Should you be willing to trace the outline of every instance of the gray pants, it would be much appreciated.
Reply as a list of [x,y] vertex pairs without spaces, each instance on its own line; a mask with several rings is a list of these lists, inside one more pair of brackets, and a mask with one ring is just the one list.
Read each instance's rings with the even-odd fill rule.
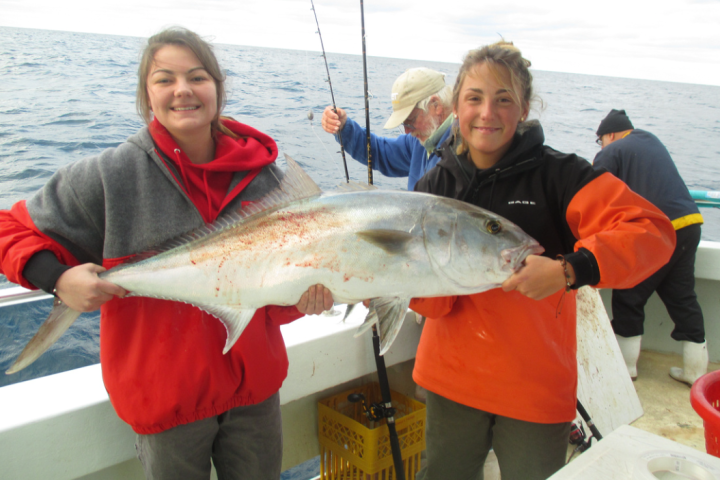
[[417,473],[416,480],[483,480],[483,467],[490,449],[494,448],[503,480],[544,480],[564,466],[569,440],[570,422],[555,424],[542,424],[522,421],[492,414],[460,404],[428,391],[427,396],[427,466]]
[[216,469],[219,480],[279,480],[281,471],[282,451],[282,426],[279,397],[278,393],[258,405],[237,407],[219,415],[172,428],[157,434],[136,436],[136,450],[148,480],[209,480],[211,471],[211,457]]

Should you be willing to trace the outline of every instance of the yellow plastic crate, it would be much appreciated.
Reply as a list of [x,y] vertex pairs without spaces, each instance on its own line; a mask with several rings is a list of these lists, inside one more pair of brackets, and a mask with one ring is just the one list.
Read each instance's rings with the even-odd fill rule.
[[[339,394],[318,402],[320,455],[320,480],[392,480],[396,479],[388,429],[385,418],[378,422],[370,420],[364,415],[361,402],[353,403],[347,400],[348,394],[359,393],[364,394],[367,407],[382,400],[378,383],[371,383]],[[425,432],[426,410],[424,404],[391,390],[392,406],[396,409],[395,418],[397,431],[402,454],[406,480],[414,480],[420,465],[420,454],[425,448]]]

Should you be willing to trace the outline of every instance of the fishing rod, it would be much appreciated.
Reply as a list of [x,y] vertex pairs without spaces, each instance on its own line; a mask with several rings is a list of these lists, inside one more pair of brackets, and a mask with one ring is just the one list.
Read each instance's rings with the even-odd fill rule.
[[362,55],[363,63],[364,85],[365,115],[366,113],[366,132],[367,154],[368,180],[369,185],[373,185],[373,178],[371,152],[370,118],[369,113],[369,101],[367,71],[365,33],[364,16],[364,7],[363,0],[360,0],[362,36]]
[[[384,357],[380,353],[380,339],[377,329],[377,325],[373,325],[372,329],[373,335],[373,347],[381,394],[382,402],[378,411],[386,420],[388,428],[391,449],[395,473],[394,480],[405,480],[405,473],[400,445],[394,418],[395,410],[392,406],[392,400]],[[364,2],[360,0],[362,37],[362,51],[364,82],[364,91],[366,122],[367,161],[368,169],[368,184],[373,185],[370,124],[366,53],[364,11]]]
[[[333,90],[327,60],[321,33],[313,0],[310,1],[318,30],[317,31],[321,42],[322,56],[323,56],[327,74],[327,81],[329,85],[332,100],[333,110],[337,115],[337,108],[335,102]],[[349,183],[349,176],[341,132],[338,132],[338,137],[340,145],[344,168],[346,182]]]
[[581,416],[588,426],[591,431],[593,437],[598,441],[603,438],[601,434],[595,425],[590,416],[578,398],[577,401],[577,409]]
[[373,334],[372,339],[378,377],[381,393],[382,401],[380,410],[387,422],[394,467],[396,474],[394,478],[398,480],[405,480],[405,474],[402,457],[402,454],[394,418],[395,410],[392,406],[391,395],[384,358],[380,353],[380,339],[375,324],[372,328]]

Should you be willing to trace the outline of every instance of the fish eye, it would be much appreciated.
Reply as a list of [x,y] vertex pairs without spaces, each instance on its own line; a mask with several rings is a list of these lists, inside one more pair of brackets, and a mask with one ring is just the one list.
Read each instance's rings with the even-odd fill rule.
[[489,233],[493,235],[500,233],[502,230],[502,226],[500,222],[496,220],[489,220],[486,224],[486,228]]

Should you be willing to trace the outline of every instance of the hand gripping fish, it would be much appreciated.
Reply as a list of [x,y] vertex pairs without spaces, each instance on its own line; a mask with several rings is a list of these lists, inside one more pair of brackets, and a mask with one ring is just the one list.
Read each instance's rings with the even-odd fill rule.
[[[486,210],[455,200],[423,193],[379,190],[371,186],[352,183],[343,185],[336,191],[323,193],[298,164],[286,155],[288,167],[278,187],[261,200],[200,229],[172,240],[128,262],[101,273],[101,277],[122,287],[132,296],[143,296],[189,303],[218,318],[226,326],[227,338],[223,352],[227,353],[238,339],[258,308],[268,305],[294,306],[310,285],[323,284],[332,291],[335,303],[356,303],[365,299],[372,299],[363,330],[378,322],[382,354],[387,351],[399,331],[411,298],[472,294],[495,288],[521,266],[527,255],[543,252],[542,246],[512,223]],[[57,301],[50,315],[6,373],[15,373],[32,363],[56,341],[80,314]]]

